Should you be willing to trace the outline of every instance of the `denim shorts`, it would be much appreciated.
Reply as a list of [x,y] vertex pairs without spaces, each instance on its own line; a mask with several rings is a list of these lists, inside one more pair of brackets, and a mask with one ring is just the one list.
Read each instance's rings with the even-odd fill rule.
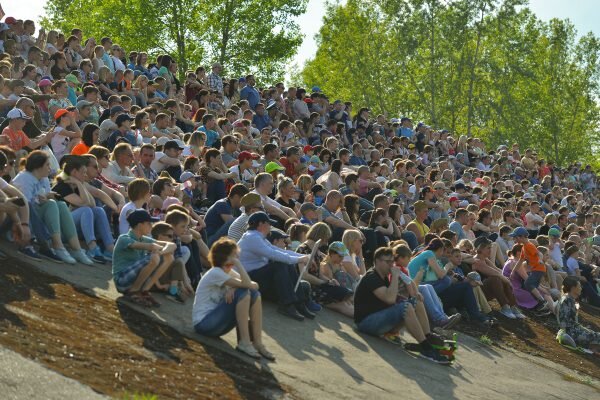
[[237,325],[236,314],[236,304],[246,296],[250,293],[252,305],[260,295],[260,291],[249,289],[237,288],[234,294],[234,298],[232,302],[228,304],[225,299],[224,299],[199,322],[194,327],[195,331],[202,335],[210,337],[219,337],[229,332]]
[[143,268],[149,264],[151,256],[147,254],[147,256],[139,260],[125,269],[121,271],[114,277],[114,281],[117,289],[119,293],[125,293],[132,287],[140,272]]
[[400,324],[404,319],[406,310],[410,303],[409,301],[401,301],[383,310],[382,310],[369,315],[356,325],[360,332],[375,336],[381,336]]
[[530,292],[534,289],[538,288],[540,284],[541,280],[545,275],[545,272],[539,271],[531,271],[526,279],[523,283],[523,289],[524,289]]

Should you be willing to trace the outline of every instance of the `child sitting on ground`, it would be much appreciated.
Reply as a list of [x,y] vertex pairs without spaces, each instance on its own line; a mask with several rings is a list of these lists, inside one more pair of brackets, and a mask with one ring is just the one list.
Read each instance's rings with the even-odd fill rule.
[[139,209],[130,213],[127,218],[130,228],[128,233],[120,235],[116,243],[113,255],[112,274],[117,290],[127,296],[135,303],[144,307],[160,307],[159,303],[150,295],[149,290],[157,284],[160,277],[164,274],[174,261],[175,244],[155,240],[149,236],[152,229],[152,223],[158,221],[145,210]]
[[563,282],[563,292],[564,294],[558,303],[557,310],[557,319],[561,330],[556,337],[563,344],[565,332],[574,341],[577,346],[587,348],[591,348],[597,352],[600,348],[600,332],[593,331],[581,325],[578,321],[578,310],[579,306],[577,300],[582,292],[582,287],[579,280],[574,276],[568,276]]
[[[183,304],[187,298],[193,295],[194,291],[189,283],[189,279],[185,268],[185,264],[181,258],[176,258],[164,274],[160,277],[156,287],[161,290],[166,292],[166,298],[177,303]],[[167,222],[157,222],[152,228],[152,236],[155,240],[165,242],[172,243],[174,239],[174,230]]]

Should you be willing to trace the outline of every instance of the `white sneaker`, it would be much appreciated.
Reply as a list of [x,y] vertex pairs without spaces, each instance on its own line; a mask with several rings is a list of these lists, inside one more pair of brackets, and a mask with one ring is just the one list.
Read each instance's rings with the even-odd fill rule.
[[506,317],[510,319],[515,319],[517,318],[510,308],[511,307],[505,306],[500,310],[500,313],[504,315]]
[[84,250],[80,249],[79,250],[71,252],[71,255],[78,261],[83,264],[88,265],[94,265],[94,262],[85,254]]
[[54,249],[55,252],[58,257],[64,262],[68,264],[76,264],[77,262],[69,253],[65,248],[60,248],[62,249]]
[[518,307],[515,306],[511,308],[511,309],[513,313],[517,319],[526,319],[527,317],[523,314],[521,312]]

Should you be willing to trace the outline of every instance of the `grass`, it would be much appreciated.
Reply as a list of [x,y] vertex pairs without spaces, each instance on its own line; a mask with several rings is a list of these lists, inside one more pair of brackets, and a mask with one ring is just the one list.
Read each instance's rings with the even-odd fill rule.
[[491,346],[493,343],[491,339],[486,335],[483,335],[479,337],[479,341],[483,344],[487,346]]
[[159,400],[159,399],[156,395],[148,394],[140,394],[136,393],[132,394],[126,393],[122,398],[122,400]]

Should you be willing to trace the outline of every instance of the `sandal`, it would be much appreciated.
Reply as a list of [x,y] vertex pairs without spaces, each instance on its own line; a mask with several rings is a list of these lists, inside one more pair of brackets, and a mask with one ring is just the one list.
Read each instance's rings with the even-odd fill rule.
[[149,308],[153,306],[143,294],[139,292],[134,292],[136,293],[129,293],[125,295],[127,299],[137,305],[141,306],[145,308]]
[[261,346],[255,346],[255,348],[261,356],[270,361],[275,361],[275,356],[270,352],[266,349],[264,345],[259,345]]
[[143,291],[145,292],[141,292],[141,295],[147,300],[150,305],[150,307],[159,308],[161,304],[156,300],[153,297],[148,291]]
[[261,354],[250,344],[245,344],[241,342],[237,344],[236,350],[247,355],[252,358],[259,359],[261,358]]

